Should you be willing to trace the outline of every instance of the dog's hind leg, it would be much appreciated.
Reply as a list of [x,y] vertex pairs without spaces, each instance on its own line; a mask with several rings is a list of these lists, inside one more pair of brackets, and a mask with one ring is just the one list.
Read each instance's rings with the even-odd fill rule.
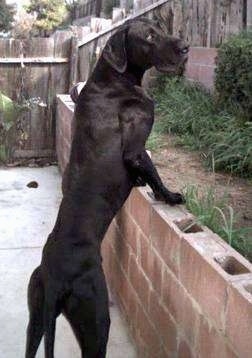
[[72,295],[65,301],[63,312],[65,316],[71,325],[80,346],[82,354],[82,358],[105,358],[106,354],[106,349],[108,338],[110,323],[108,304],[108,295],[105,280],[102,272],[99,272],[92,281],[92,283],[88,284],[80,279],[74,290]]
[[27,329],[26,351],[25,358],[34,358],[43,335],[44,330],[43,319],[44,297],[44,291],[40,273],[40,267],[36,268],[31,277],[28,288],[28,297],[29,317],[29,321]]
[[109,305],[108,294],[105,277],[102,269],[96,277],[95,282],[95,288],[96,296],[95,294],[96,308],[96,325],[98,336],[98,344],[99,350],[96,358],[105,358],[106,354],[107,344],[109,335],[110,323]]
[[[96,350],[97,345],[96,340],[95,317],[95,308],[92,302],[89,302],[85,299],[78,298],[74,296],[70,296],[65,303],[63,313],[66,318],[70,324],[73,331],[79,344],[83,358],[91,357],[87,355],[88,346],[90,343],[93,347],[93,352],[94,352],[92,357],[96,356]],[[86,325],[90,326],[89,327],[89,334],[87,334]]]
[[46,291],[44,306],[44,336],[45,354],[45,358],[53,358],[54,356],[54,344],[55,338],[56,320],[59,313],[57,309],[57,295],[55,291],[54,292],[53,287],[48,286],[45,291]]

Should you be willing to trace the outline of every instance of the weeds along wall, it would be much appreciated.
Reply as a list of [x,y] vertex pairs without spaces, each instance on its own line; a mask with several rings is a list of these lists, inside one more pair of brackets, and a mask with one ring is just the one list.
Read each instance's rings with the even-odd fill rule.
[[[252,349],[252,265],[216,235],[205,227],[194,223],[194,218],[182,207],[171,207],[160,202],[151,200],[147,193],[150,188],[138,188],[133,190],[125,204],[111,224],[102,245],[103,264],[108,284],[113,292],[125,318],[138,350],[138,356],[142,358],[174,358],[194,358],[198,357],[217,358],[250,358]],[[58,96],[57,113],[57,151],[60,168],[62,172],[67,165],[72,135],[73,105],[68,96]]]

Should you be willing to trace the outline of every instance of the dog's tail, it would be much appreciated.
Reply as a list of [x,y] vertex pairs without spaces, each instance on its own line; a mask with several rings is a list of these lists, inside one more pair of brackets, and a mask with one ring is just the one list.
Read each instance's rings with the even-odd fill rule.
[[28,288],[28,301],[29,313],[30,317],[29,318],[29,322],[27,330],[26,353],[25,358],[34,358],[43,335],[44,331],[43,317],[44,307],[44,290],[40,272],[40,267],[36,268],[31,277]]

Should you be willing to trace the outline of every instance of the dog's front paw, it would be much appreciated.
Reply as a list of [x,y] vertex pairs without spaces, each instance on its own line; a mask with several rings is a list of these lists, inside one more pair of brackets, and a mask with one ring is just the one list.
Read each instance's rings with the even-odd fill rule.
[[171,192],[166,189],[167,190],[161,192],[155,193],[154,193],[156,201],[157,200],[159,200],[164,201],[170,205],[183,204],[185,203],[185,199],[183,195],[179,193],[175,193]]
[[183,195],[179,193],[170,193],[169,197],[167,199],[167,203],[171,204],[169,205],[183,204],[185,203],[185,199]]

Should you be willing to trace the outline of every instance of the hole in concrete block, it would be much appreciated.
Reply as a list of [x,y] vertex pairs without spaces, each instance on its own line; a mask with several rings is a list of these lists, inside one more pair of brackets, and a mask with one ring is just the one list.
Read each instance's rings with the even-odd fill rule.
[[247,268],[240,262],[234,257],[230,256],[223,256],[225,257],[221,257],[215,258],[215,260],[222,268],[225,271],[229,274],[232,275],[238,275],[248,273],[250,272],[248,268]]
[[203,230],[196,222],[191,219],[185,219],[183,220],[174,222],[182,232],[187,233],[193,233],[202,232]]
[[252,296],[252,284],[249,284],[244,286],[245,290],[251,294]]

